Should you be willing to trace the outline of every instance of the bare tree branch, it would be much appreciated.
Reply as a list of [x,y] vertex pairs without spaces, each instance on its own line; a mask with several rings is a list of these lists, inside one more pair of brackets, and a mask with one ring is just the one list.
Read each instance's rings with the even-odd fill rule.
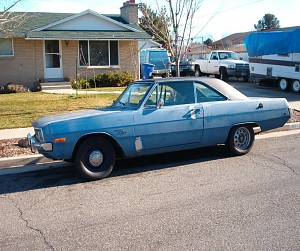
[[13,33],[14,29],[18,28],[19,27],[23,24],[30,18],[32,18],[32,16],[31,16],[26,13],[18,13],[10,11],[19,3],[23,0],[15,0],[13,3],[6,7],[4,5],[4,11],[2,12],[0,12],[0,33],[4,34],[5,35],[9,35]]

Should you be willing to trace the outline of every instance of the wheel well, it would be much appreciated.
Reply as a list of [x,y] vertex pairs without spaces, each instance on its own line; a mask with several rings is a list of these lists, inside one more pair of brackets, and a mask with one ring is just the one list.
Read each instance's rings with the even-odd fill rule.
[[223,69],[227,72],[227,71],[226,67],[222,66],[219,67],[219,72],[220,74]]
[[[261,128],[260,128],[259,124],[258,124],[254,122],[250,122],[248,123],[242,123],[233,125],[230,129],[229,132],[230,134],[230,132],[234,127],[241,126],[247,126],[252,128],[254,132],[254,134],[259,134],[257,133],[261,132]],[[228,135],[229,137],[229,134]]]
[[72,155],[72,160],[74,160],[75,155],[79,147],[82,142],[89,138],[96,137],[102,137],[110,141],[112,144],[114,148],[116,154],[116,158],[124,158],[125,155],[123,150],[120,145],[116,142],[116,140],[111,137],[111,136],[104,133],[92,133],[94,134],[89,134],[82,137],[78,140],[74,148]]

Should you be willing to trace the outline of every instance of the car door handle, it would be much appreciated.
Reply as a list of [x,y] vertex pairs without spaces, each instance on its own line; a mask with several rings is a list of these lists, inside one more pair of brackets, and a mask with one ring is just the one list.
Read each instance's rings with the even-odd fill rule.
[[196,106],[191,105],[190,108],[190,112],[199,113],[201,113],[202,109],[202,107]]
[[260,102],[257,108],[258,109],[262,109],[263,108],[263,104],[261,103]]

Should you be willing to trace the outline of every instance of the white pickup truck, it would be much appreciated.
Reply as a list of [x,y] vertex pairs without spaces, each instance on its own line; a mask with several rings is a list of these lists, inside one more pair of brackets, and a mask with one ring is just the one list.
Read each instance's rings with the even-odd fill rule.
[[234,52],[230,51],[216,50],[218,51],[212,51],[209,56],[207,60],[203,59],[195,60],[194,65],[195,76],[212,75],[225,81],[228,81],[229,77],[243,77],[244,81],[248,81],[250,73],[249,68],[249,63],[245,61],[239,59],[238,55]]

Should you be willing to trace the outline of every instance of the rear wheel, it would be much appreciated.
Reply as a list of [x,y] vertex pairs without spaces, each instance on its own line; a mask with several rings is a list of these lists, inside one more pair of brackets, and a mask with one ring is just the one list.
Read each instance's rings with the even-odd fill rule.
[[254,141],[254,132],[252,127],[244,125],[240,125],[232,128],[229,134],[229,136],[226,144],[230,150],[234,155],[238,155],[238,156],[246,154],[250,151],[253,145]]
[[196,77],[200,77],[200,70],[198,65],[197,67],[196,65],[195,70],[194,76]]
[[300,81],[298,80],[294,80],[291,85],[291,88],[292,92],[297,93],[299,93],[300,89]]
[[287,79],[283,78],[281,79],[279,79],[278,85],[280,90],[283,91],[287,91],[289,87],[289,84]]
[[92,137],[94,138],[89,138],[82,142],[77,151],[74,161],[76,167],[80,174],[85,178],[91,180],[95,180],[105,178],[112,172],[115,161],[115,152],[113,147],[110,141],[102,137]]

